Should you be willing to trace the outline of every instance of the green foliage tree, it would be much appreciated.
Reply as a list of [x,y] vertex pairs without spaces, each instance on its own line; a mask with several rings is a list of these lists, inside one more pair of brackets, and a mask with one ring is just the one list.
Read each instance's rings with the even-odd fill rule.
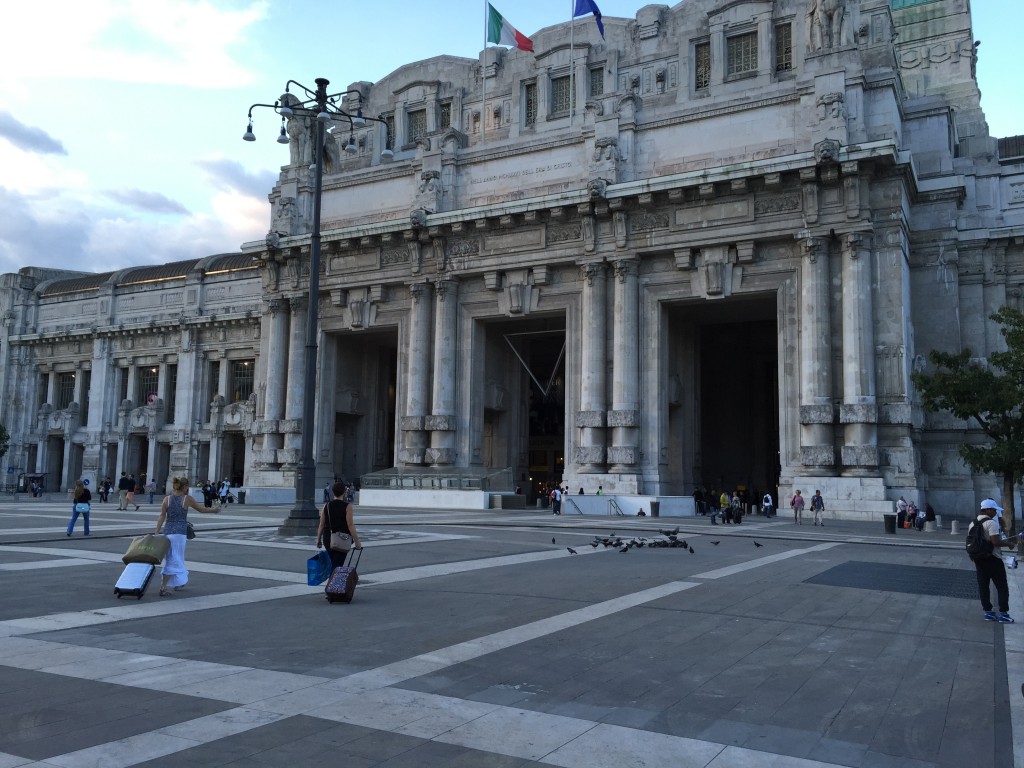
[[933,374],[916,373],[911,376],[921,396],[924,407],[931,412],[947,411],[959,419],[976,422],[989,439],[989,444],[962,444],[958,452],[974,471],[999,475],[1002,480],[1002,503],[1006,508],[1003,517],[1008,533],[1013,534],[1017,528],[1013,489],[1024,474],[1024,313],[1005,306],[989,318],[1001,325],[1000,331],[1006,343],[1006,351],[990,353],[987,366],[972,359],[972,352],[968,348],[957,354],[932,351],[928,357],[937,369]]

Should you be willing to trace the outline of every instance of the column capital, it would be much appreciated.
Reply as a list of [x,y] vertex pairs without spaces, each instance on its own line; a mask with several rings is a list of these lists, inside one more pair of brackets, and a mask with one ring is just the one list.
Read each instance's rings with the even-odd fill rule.
[[288,300],[289,308],[293,316],[306,311],[308,307],[308,297],[303,296],[301,297],[294,297]]
[[423,298],[427,296],[428,284],[421,282],[413,283],[408,286],[411,299],[414,304],[418,304]]
[[803,256],[807,258],[812,264],[817,262],[818,259],[828,247],[825,238],[807,236],[798,239],[802,250]]
[[439,302],[444,302],[449,294],[454,295],[457,289],[458,281],[455,277],[446,277],[436,281],[434,285],[435,293]]
[[581,275],[585,280],[588,286],[593,286],[595,279],[599,279],[605,277],[606,268],[604,262],[592,262],[579,265]]
[[871,233],[861,232],[853,232],[846,234],[843,238],[843,248],[853,259],[857,259],[863,250],[871,248],[872,242],[872,237]]
[[613,268],[616,276],[620,282],[624,282],[627,277],[635,277],[638,273],[639,261],[635,258],[630,258],[626,259],[621,259],[613,261]]
[[288,300],[283,298],[273,298],[268,301],[268,308],[272,315],[288,311]]

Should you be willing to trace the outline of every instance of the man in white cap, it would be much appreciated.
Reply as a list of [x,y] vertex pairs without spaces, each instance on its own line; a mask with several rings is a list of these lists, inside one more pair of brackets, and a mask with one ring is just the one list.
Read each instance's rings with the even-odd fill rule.
[[[997,522],[994,518],[997,512],[1001,512],[1002,508],[992,499],[985,499],[980,504],[979,512],[975,520],[968,529],[967,544],[971,559],[975,565],[979,590],[979,596],[983,607],[985,620],[1006,623],[1014,623],[1008,612],[1009,595],[1006,572],[1002,559],[994,553],[998,548],[1017,546],[1017,537],[1003,539]],[[990,583],[995,582],[998,600],[999,614],[995,613],[991,600]],[[975,526],[981,526],[981,530],[972,535]],[[981,545],[980,551],[972,551],[972,546],[976,549]]]

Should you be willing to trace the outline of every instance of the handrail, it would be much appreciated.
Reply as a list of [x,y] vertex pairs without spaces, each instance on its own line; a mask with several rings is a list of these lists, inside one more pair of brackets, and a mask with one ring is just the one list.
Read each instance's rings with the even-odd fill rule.
[[614,499],[608,498],[608,506],[609,508],[608,515],[624,516],[624,513]]
[[582,511],[574,501],[570,497],[563,493],[563,508],[566,503],[571,505],[576,511],[575,514],[583,515]]

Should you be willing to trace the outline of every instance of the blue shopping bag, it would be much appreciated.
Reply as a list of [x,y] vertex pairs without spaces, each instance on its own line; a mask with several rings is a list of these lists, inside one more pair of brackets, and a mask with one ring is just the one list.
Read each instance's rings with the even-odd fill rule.
[[307,584],[310,586],[316,586],[324,582],[329,577],[331,570],[331,559],[329,554],[324,550],[318,550],[318,552],[307,560]]

